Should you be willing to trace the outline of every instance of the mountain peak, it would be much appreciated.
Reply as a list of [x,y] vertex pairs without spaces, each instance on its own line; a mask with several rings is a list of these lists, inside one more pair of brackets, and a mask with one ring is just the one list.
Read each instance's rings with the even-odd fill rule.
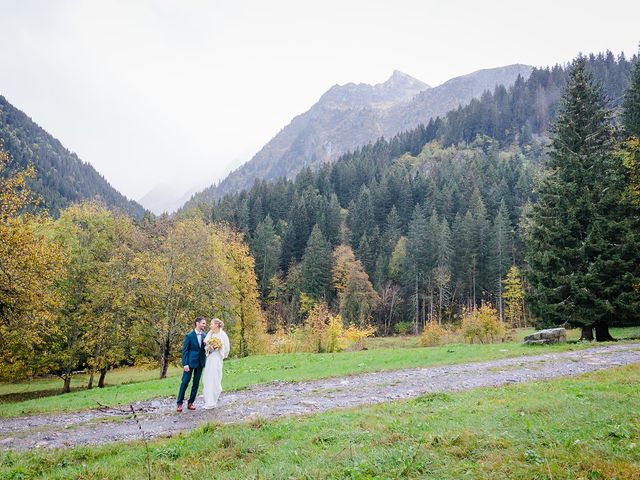
[[394,70],[392,74],[385,82],[372,85],[364,83],[348,83],[344,85],[334,85],[322,96],[318,104],[327,106],[338,107],[347,107],[351,108],[360,106],[365,107],[369,107],[375,104],[381,104],[394,103],[409,100],[417,94],[426,89],[430,88],[428,85],[398,70]]
[[398,70],[394,70],[391,75],[385,83],[385,84],[401,82],[411,84],[418,84],[426,88],[431,88],[430,86],[423,82],[403,72]]

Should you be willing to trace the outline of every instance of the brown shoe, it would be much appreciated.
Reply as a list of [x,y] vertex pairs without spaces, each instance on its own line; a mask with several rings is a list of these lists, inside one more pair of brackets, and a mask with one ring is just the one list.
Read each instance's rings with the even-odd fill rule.
[[183,409],[182,405],[177,405],[176,411],[179,413],[180,413],[184,410]]
[[190,410],[196,410],[196,408],[193,404],[189,403],[187,408]]

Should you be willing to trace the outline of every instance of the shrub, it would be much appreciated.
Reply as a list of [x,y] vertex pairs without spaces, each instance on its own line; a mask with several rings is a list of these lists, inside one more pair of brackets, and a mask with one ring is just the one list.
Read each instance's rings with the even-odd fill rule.
[[412,331],[413,325],[411,322],[407,321],[403,321],[396,323],[394,326],[394,330],[396,334],[402,335],[406,335],[410,333]]
[[440,325],[435,322],[429,322],[425,327],[422,333],[420,340],[420,345],[427,347],[440,345],[446,337],[447,331]]
[[366,326],[360,328],[353,324],[351,324],[343,331],[343,336],[347,343],[349,348],[353,350],[362,350],[366,348],[366,339],[374,334],[377,328],[370,326]]
[[303,326],[293,327],[287,333],[282,327],[278,328],[271,338],[271,352],[276,353],[293,353],[300,352],[323,353],[332,353],[341,351],[347,348],[354,349],[362,349],[366,347],[366,338],[374,334],[375,328],[370,326],[358,327],[352,324],[344,329],[342,316],[331,314],[324,303],[313,305],[309,310],[308,315]]
[[481,343],[492,343],[503,338],[505,334],[506,330],[504,322],[500,321],[497,311],[489,304],[483,303],[481,307],[464,313],[462,320],[461,332],[463,336],[468,342],[473,343],[477,340]]

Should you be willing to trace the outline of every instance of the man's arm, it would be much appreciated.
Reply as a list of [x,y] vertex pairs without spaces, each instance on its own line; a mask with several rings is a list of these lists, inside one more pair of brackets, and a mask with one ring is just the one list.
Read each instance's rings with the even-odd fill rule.
[[184,370],[184,371],[188,372],[189,370],[188,360],[189,344],[189,334],[187,334],[184,339],[182,351],[182,362]]

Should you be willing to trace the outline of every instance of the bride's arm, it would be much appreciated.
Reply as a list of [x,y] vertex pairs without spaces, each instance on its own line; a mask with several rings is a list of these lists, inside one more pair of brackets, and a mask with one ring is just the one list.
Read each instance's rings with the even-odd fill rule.
[[227,358],[228,355],[230,351],[230,343],[227,335],[226,332],[223,332],[223,358]]

